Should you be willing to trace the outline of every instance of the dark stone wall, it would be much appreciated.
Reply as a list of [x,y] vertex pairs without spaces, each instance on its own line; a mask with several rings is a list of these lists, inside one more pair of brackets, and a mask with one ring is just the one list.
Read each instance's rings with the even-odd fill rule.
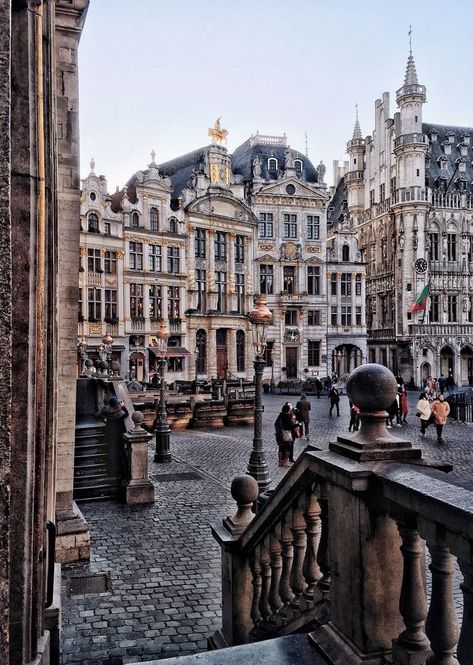
[[10,472],[11,420],[10,416],[11,404],[11,250],[10,227],[10,161],[11,157],[10,140],[10,69],[11,45],[10,16],[11,9],[9,0],[4,0],[0,5],[0,253],[2,257],[0,264],[0,483],[0,663],[7,663],[9,659],[9,637],[8,633],[9,615],[9,527],[10,505],[9,496]]

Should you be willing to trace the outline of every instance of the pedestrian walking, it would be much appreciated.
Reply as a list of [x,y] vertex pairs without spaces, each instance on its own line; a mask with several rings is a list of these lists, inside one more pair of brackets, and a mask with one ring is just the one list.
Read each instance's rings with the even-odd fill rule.
[[421,435],[425,437],[425,432],[428,426],[432,423],[433,419],[432,420],[431,404],[425,392],[420,394],[418,402],[416,408],[416,415],[420,416],[421,430]]
[[323,389],[323,385],[319,377],[318,376],[315,380],[315,385],[317,398],[320,399]]
[[296,404],[296,417],[298,421],[302,424],[303,429],[304,430],[300,432],[305,436],[306,440],[309,440],[309,424],[310,420],[309,413],[311,409],[311,405],[305,394],[306,393],[301,393],[300,400]]
[[443,394],[440,394],[432,404],[431,406],[431,410],[434,420],[436,426],[437,436],[437,440],[438,444],[443,443],[442,434],[443,428],[447,421],[447,418],[450,412],[450,407]]
[[358,407],[350,401],[350,414],[349,431],[354,431],[358,431],[359,427],[360,417],[359,415],[360,411]]
[[449,393],[452,392],[455,385],[452,370],[450,370],[448,376],[446,380],[446,386]]
[[407,424],[408,406],[407,392],[404,386],[402,385],[400,395],[400,409],[401,423]]
[[299,419],[298,414],[294,406],[291,402],[286,402],[286,404],[289,408],[289,412],[291,416],[292,422],[292,439],[289,451],[289,461],[291,464],[294,463],[294,459],[293,455],[294,451],[294,443],[296,438],[300,438],[302,435],[302,424]]
[[289,403],[285,403],[282,408],[274,424],[275,430],[276,441],[278,445],[278,460],[279,466],[287,467],[291,466],[290,459],[290,452],[293,441],[293,430],[295,426],[292,411]]
[[438,383],[439,389],[442,394],[444,393],[447,386],[447,379],[442,373],[439,378],[438,381]]
[[330,400],[330,405],[329,415],[332,416],[332,412],[334,407],[336,407],[337,415],[338,416],[340,416],[339,407],[340,398],[338,390],[336,385],[333,385],[331,388],[328,396]]

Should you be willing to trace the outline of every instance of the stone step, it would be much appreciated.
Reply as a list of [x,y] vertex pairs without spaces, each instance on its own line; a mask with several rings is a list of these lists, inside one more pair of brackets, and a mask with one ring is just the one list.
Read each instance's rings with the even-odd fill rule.
[[141,665],[238,665],[243,664],[247,665],[301,665],[301,663],[309,663],[313,665],[327,665],[331,662],[318,652],[306,635],[294,635],[239,646],[187,656],[143,662]]

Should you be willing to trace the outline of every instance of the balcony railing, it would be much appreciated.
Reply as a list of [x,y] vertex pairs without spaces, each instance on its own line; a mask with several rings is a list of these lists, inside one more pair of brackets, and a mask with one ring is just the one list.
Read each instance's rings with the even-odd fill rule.
[[[304,452],[255,517],[251,512],[251,497],[258,493],[257,487],[240,493],[237,485],[231,487],[240,511],[213,528],[213,535],[222,548],[222,630],[213,638],[221,644],[234,645],[311,630],[310,638],[328,657],[324,662],[350,663],[361,662],[404,664],[446,663],[466,665],[473,663],[473,493],[402,464],[385,463],[375,465],[354,459],[390,459],[395,447],[397,459],[412,460],[421,453],[391,437],[383,425],[383,415],[362,412],[362,429],[351,439],[339,438],[329,452]],[[382,384],[373,379],[373,413],[381,407]],[[463,610],[455,605],[452,585],[462,577]],[[425,566],[426,547],[429,552],[429,573]],[[366,421],[375,427],[368,436]],[[455,556],[460,567],[455,580]],[[227,662],[224,651],[219,662]]]
[[394,327],[389,327],[391,328],[373,329],[368,330],[368,339],[394,339]]
[[88,285],[95,286],[101,286],[103,283],[103,275],[102,273],[92,272],[88,272],[87,275],[87,281]]
[[364,177],[364,172],[362,171],[350,171],[345,174],[344,178],[346,183],[356,181],[363,181]]
[[294,304],[300,304],[304,303],[308,301],[308,293],[295,293],[281,292],[278,297],[278,299],[281,304],[285,303]]
[[177,333],[181,332],[181,319],[169,319],[169,331],[172,333]]
[[473,336],[473,323],[468,324],[462,323],[450,323],[446,324],[434,323],[426,323],[424,324],[412,324],[408,326],[410,336],[411,335],[424,335],[428,337],[441,336]]
[[397,189],[393,197],[392,203],[395,204],[410,202],[430,202],[429,190],[419,186],[413,186],[409,187],[401,188]]
[[425,134],[419,133],[410,133],[412,134],[407,134],[397,137],[394,142],[394,149],[402,146],[420,144],[428,144],[428,138]]

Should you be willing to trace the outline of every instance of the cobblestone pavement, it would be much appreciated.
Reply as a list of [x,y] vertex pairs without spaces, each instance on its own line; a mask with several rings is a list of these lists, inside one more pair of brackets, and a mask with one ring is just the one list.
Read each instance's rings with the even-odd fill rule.
[[[173,463],[157,465],[153,461],[150,446],[150,473],[156,488],[156,503],[150,506],[126,506],[110,501],[80,504],[92,533],[92,558],[89,564],[63,566],[63,663],[97,664],[112,656],[121,656],[125,663],[183,655],[205,650],[207,637],[221,625],[220,551],[210,532],[210,526],[235,510],[229,490],[232,479],[245,471],[252,445],[252,427],[237,427],[210,431],[190,430],[172,433]],[[451,460],[455,465],[454,471],[447,475],[439,471],[428,472],[473,490],[472,426],[449,424],[444,429],[445,443],[439,448],[432,427],[425,438],[420,438],[419,423],[414,414],[417,393],[410,393],[409,400],[411,413],[408,425],[392,430],[393,435],[400,433],[422,447],[426,457],[437,460]],[[340,417],[328,417],[328,398],[312,398],[311,443],[323,449],[342,432],[347,432],[349,416],[347,396],[341,397]],[[289,396],[264,395],[264,441],[274,487],[287,471],[278,467],[273,424],[281,406]],[[112,590],[101,594],[68,595],[68,581],[73,575],[108,572]],[[295,458],[305,449],[306,440],[299,439],[295,446]],[[457,608],[462,607],[457,578],[455,593]],[[174,477],[183,473],[199,474],[194,479]]]

